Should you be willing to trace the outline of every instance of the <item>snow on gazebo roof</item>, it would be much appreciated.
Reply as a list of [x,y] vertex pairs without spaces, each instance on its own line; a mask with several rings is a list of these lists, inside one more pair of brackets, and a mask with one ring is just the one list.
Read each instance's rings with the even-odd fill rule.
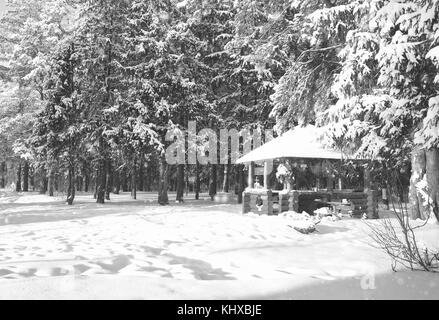
[[257,162],[267,160],[285,158],[298,158],[338,160],[346,159],[353,160],[362,160],[345,154],[338,150],[326,147],[322,144],[322,137],[323,135],[321,129],[311,125],[304,127],[297,127],[272,140],[258,148],[245,155],[236,162],[239,164],[244,163]]

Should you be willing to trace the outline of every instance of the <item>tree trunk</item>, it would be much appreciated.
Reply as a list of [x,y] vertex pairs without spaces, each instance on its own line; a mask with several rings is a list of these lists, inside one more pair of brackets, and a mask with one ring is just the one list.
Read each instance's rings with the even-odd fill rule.
[[86,162],[84,160],[82,168],[83,172],[84,180],[84,192],[89,192],[90,180],[90,174],[89,169]]
[[48,190],[48,178],[46,174],[42,176],[41,181],[41,189],[40,193],[42,194],[46,194]]
[[113,174],[114,182],[114,194],[120,194],[120,174],[118,170],[115,170]]
[[439,221],[439,148],[434,148],[426,151],[426,175],[431,201],[431,206],[434,214]]
[[60,172],[56,171],[54,173],[54,181],[53,179],[54,183],[53,185],[54,187],[54,192],[59,193],[60,187],[60,178],[61,178],[59,173]]
[[151,192],[152,177],[151,170],[151,165],[149,162],[147,165],[145,181],[145,191],[150,192]]
[[43,169],[42,168],[40,175],[41,176],[40,183],[40,193],[45,195],[48,189],[48,185],[47,170]]
[[106,175],[105,194],[105,198],[106,200],[110,200],[110,195],[112,187],[112,169],[111,160],[107,159],[106,162]]
[[27,161],[24,162],[23,173],[23,192],[28,192],[29,190],[29,162]]
[[417,184],[424,179],[426,171],[426,155],[425,150],[420,149],[419,147],[415,147],[412,153],[412,157],[411,161],[412,165],[412,172],[410,182],[410,190],[409,194],[411,209],[411,215],[412,219],[427,219],[427,214],[423,205],[423,199],[421,194],[418,189]]
[[84,192],[89,192],[90,180],[90,176],[88,172],[85,173],[84,182]]
[[189,174],[189,165],[186,165],[185,168],[184,172],[185,178],[185,186],[186,192],[186,196],[187,198],[190,191]]
[[222,190],[224,182],[224,174],[225,168],[224,170],[225,165],[217,165],[217,190]]
[[48,187],[49,197],[53,197],[54,195],[54,185],[55,181],[54,176],[54,170],[52,167],[49,169],[48,182]]
[[183,201],[184,203],[184,164],[179,164],[177,167],[177,183],[176,194],[177,192],[176,198],[176,202],[182,203]]
[[102,204],[106,203],[105,202],[106,184],[106,161],[105,159],[101,159],[99,160],[98,169],[98,173],[96,179],[96,202]]
[[17,177],[16,184],[16,192],[20,192],[22,191],[21,184],[22,166],[21,162],[20,160],[19,165],[17,169],[17,174],[16,179]]
[[81,191],[80,192],[84,191],[84,177],[82,176],[78,176],[76,180],[77,186],[77,191]]
[[[177,172],[175,172],[175,178],[171,179],[172,183],[171,186],[172,184],[172,190],[170,191],[174,192],[174,191],[176,192],[177,191],[177,187],[178,181]],[[174,173],[173,171],[171,176],[174,177],[174,176],[173,172]]]
[[6,180],[7,168],[6,163],[4,160],[1,164],[1,169],[0,167],[1,172],[0,187],[0,188],[4,189],[6,186]]
[[128,192],[129,188],[128,189],[128,184],[127,171],[125,167],[124,168],[121,174],[122,174],[122,191],[124,192]]
[[158,203],[161,205],[167,205],[169,204],[168,191],[168,166],[166,162],[165,155],[162,155],[160,158],[159,179],[158,196]]
[[68,179],[68,184],[67,199],[67,203],[68,205],[72,205],[75,197],[75,189],[76,191],[75,184],[75,175],[74,164],[72,163],[69,164]]
[[236,177],[238,181],[237,180],[237,184],[238,190],[237,189],[238,195],[238,203],[241,204],[243,203],[243,193],[245,189],[245,182],[244,165],[238,165],[237,168]]
[[32,188],[33,193],[35,190],[35,171],[31,166],[29,176],[30,184]]
[[214,200],[214,198],[217,193],[217,165],[215,165],[211,164],[210,173],[209,191],[209,195],[211,198],[211,200]]
[[199,200],[200,192],[200,167],[198,162],[196,163],[195,172],[195,191],[194,189],[195,195],[195,199],[198,200]]
[[97,168],[95,173],[94,182],[94,199],[97,199],[98,181],[99,173],[99,168]]
[[137,179],[138,183],[137,181],[138,190],[140,191],[144,191],[144,166],[143,157],[141,154],[139,165],[138,175]]
[[55,186],[55,191],[59,193],[60,191],[63,192],[64,190],[63,186],[62,188],[60,187],[62,184],[60,180],[63,178],[61,176],[57,174],[56,176],[55,174],[54,182],[55,180],[54,188]]
[[137,172],[136,168],[137,164],[136,158],[134,157],[132,165],[131,186],[131,195],[134,200],[138,199],[137,198]]
[[228,165],[224,165],[224,174],[222,190],[223,192],[228,193],[229,191],[229,184],[230,168],[230,164],[226,164]]

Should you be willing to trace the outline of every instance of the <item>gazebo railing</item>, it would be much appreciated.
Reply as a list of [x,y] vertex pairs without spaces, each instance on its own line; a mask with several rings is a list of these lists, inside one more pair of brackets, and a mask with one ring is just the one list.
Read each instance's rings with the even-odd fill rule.
[[[366,214],[368,218],[373,219],[378,218],[378,193],[375,191],[355,192],[346,190],[322,191],[299,191],[295,190],[288,192],[273,192],[272,190],[260,189],[250,189],[243,192],[243,214],[251,212],[258,214],[274,215],[289,211],[300,212],[305,211],[312,214],[319,204],[315,200],[321,200],[321,203],[340,202],[344,199],[348,200],[351,205],[352,216],[361,217]],[[278,195],[278,201],[274,195]]]

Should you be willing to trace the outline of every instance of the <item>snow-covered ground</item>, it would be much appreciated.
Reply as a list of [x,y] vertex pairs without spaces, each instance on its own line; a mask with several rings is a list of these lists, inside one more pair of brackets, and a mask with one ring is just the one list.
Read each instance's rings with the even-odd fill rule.
[[[362,220],[348,219],[334,222],[327,220],[321,222],[314,234],[304,235],[291,228],[293,222],[291,218],[248,215],[241,215],[241,206],[236,204],[215,204],[206,199],[200,201],[188,200],[184,203],[163,207],[155,205],[156,194],[139,193],[137,201],[131,200],[129,194],[112,195],[112,200],[104,205],[95,204],[91,195],[79,194],[73,206],[67,206],[61,198],[51,198],[33,193],[24,195],[0,190],[0,299],[274,299],[439,299],[439,275],[421,272],[392,272],[386,255],[372,246],[368,227]],[[435,225],[427,225],[425,233],[429,241],[439,247],[439,228]]]

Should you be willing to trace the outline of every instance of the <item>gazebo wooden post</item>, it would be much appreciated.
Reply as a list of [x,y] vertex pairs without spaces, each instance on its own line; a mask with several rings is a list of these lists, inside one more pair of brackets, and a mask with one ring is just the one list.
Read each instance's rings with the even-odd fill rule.
[[378,209],[378,199],[377,192],[373,190],[372,189],[371,172],[367,165],[364,168],[364,190],[367,195],[367,217],[370,219],[375,219],[379,218]]
[[376,191],[370,190],[366,192],[367,196],[367,215],[369,219],[377,219],[379,218],[378,207],[378,196]]
[[270,186],[269,185],[269,168],[268,161],[265,161],[264,164],[264,188],[268,190]]
[[318,166],[316,178],[316,188],[318,192],[322,187],[322,184],[321,179],[323,167],[322,160],[318,160]]
[[366,191],[370,191],[371,189],[371,173],[368,167],[366,165],[364,168],[364,190]]
[[248,177],[248,187],[251,189],[255,188],[254,187],[254,162],[252,162],[249,164]]

